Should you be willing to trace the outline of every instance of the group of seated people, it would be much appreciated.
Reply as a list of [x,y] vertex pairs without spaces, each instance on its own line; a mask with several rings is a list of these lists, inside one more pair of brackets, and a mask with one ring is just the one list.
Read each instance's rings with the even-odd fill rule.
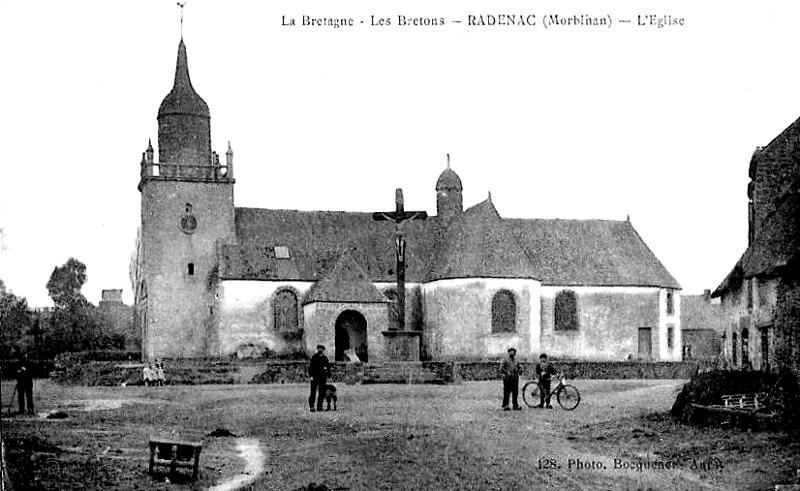
[[145,366],[143,370],[143,381],[146,386],[163,386],[165,382],[164,364],[157,361],[155,363]]

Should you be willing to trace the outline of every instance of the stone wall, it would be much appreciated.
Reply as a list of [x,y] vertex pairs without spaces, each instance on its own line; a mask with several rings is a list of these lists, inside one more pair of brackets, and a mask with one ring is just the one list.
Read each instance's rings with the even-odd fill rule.
[[800,280],[787,277],[782,282],[778,291],[779,301],[776,316],[777,335],[775,341],[775,368],[779,370],[786,368],[791,369],[796,375],[800,377]]
[[[638,357],[638,329],[643,326],[652,328],[653,359],[659,359],[658,344],[660,302],[659,289],[643,287],[563,287],[547,286],[542,288],[541,313],[541,351],[552,357],[597,359],[604,360],[624,360]],[[557,293],[563,290],[570,290],[577,294],[579,325],[576,330],[554,330],[554,300]],[[680,355],[680,344],[676,349]]]
[[[180,360],[164,360],[167,385],[246,384],[306,383],[308,362],[304,360],[294,361],[272,361],[184,359]],[[466,381],[499,380],[499,360],[452,362],[371,363],[367,364],[333,363],[330,383],[403,383],[410,379],[414,383],[458,383]],[[697,371],[697,364],[687,362],[607,362],[561,361],[555,360],[554,365],[572,379],[688,379]],[[90,361],[69,366],[52,373],[51,378],[61,383],[90,386],[97,385],[109,386],[132,385],[141,385],[143,364],[114,361]],[[523,379],[534,379],[534,363],[523,362]]]
[[[217,241],[235,237],[234,224],[233,184],[220,182],[192,182],[157,180],[146,180],[142,187],[142,208],[141,251],[144,256],[141,271],[148,295],[145,312],[136,317],[145,323],[142,347],[144,359],[193,356],[200,357],[216,354],[218,341],[216,328],[217,300],[215,296]],[[187,203],[192,204],[192,211],[197,221],[196,229],[191,233],[185,233],[180,227],[180,219],[184,215]],[[193,267],[191,273],[188,266],[191,262]]]
[[[427,324],[423,332],[423,353],[425,359],[476,358],[487,356],[501,356],[510,347],[515,347],[522,356],[536,351],[538,343],[539,321],[539,295],[540,283],[534,280],[512,279],[452,279],[432,282],[423,286],[423,309],[426,314]],[[507,290],[513,293],[517,311],[515,332],[492,333],[492,299],[499,290]]]
[[134,328],[133,317],[133,308],[123,303],[120,295],[122,290],[103,290],[101,299],[96,310],[99,321],[105,331],[123,336],[125,340],[125,349],[136,350],[140,349],[141,345],[141,334]]
[[250,345],[265,347],[278,354],[283,354],[290,348],[280,333],[275,330],[273,305],[276,293],[286,289],[296,294],[298,302],[298,333],[304,326],[304,315],[301,301],[313,282],[244,281],[238,280],[224,280],[218,290],[219,313],[218,317],[219,349],[216,355],[225,356],[236,353],[239,347]]
[[377,361],[387,359],[384,338],[382,332],[388,329],[388,303],[355,303],[333,302],[312,302],[304,306],[305,325],[304,342],[308,353],[313,353],[317,344],[322,344],[326,346],[328,359],[333,359],[335,351],[335,328],[336,322],[340,315],[346,311],[356,311],[366,320],[366,329],[368,357],[370,361]]
[[[775,322],[778,294],[781,284],[779,279],[767,279],[747,278],[736,288],[726,293],[723,297],[724,314],[727,320],[723,350],[726,361],[730,366],[738,369],[747,364],[758,371],[764,369],[762,338],[762,329],[767,329],[767,342],[768,360],[775,361],[775,348],[778,341],[776,337]],[[742,344],[742,340],[745,329],[747,330],[747,340],[746,357]],[[733,345],[733,337],[736,333],[736,346]],[[748,301],[748,295],[752,295],[752,299]]]
[[786,152],[774,151],[754,154],[751,164],[751,178],[754,185],[753,194],[754,213],[752,227],[757,235],[769,215],[774,212],[779,198],[785,191],[785,186],[796,178],[796,165],[792,160],[792,154],[797,151],[796,146],[797,133],[800,129],[800,125],[793,125],[786,130],[792,130],[793,136],[783,135],[787,137],[783,140],[788,148]]
[[[553,365],[571,379],[689,379],[697,369],[697,364],[689,362],[639,362],[615,361],[599,362],[572,360],[567,361],[551,360]],[[499,361],[478,361],[474,362],[456,362],[459,367],[455,370],[461,380],[467,381],[474,380],[491,380],[500,378]],[[523,373],[522,378],[531,379],[535,378],[535,362],[522,362]]]
[[683,331],[683,342],[684,360],[711,361],[715,361],[722,356],[722,334],[712,329],[689,329]]

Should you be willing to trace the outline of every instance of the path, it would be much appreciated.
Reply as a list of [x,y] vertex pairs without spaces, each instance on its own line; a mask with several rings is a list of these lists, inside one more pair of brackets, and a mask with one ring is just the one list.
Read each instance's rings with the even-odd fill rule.
[[253,483],[260,475],[264,471],[265,456],[261,449],[257,439],[247,438],[237,438],[236,449],[238,454],[245,462],[245,468],[243,472],[227,479],[221,483],[209,488],[209,491],[232,491]]

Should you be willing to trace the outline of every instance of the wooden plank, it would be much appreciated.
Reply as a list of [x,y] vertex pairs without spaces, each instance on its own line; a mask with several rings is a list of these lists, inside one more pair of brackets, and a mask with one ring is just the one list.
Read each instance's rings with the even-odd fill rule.
[[174,472],[179,468],[193,468],[192,480],[197,480],[199,465],[199,457],[203,446],[202,442],[177,440],[157,437],[151,437],[149,441],[150,452],[149,471],[151,474],[155,465],[169,466],[170,472]]
[[734,394],[721,396],[724,406],[729,407],[737,407],[751,409],[757,409],[764,406],[767,398],[767,393],[749,393],[747,394]]

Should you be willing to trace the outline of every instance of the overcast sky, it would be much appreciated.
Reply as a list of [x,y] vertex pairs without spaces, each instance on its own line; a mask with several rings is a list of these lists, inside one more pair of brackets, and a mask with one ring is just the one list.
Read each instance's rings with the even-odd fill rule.
[[[716,288],[746,248],[748,164],[755,147],[765,145],[800,115],[800,72],[797,68],[799,2],[732,2],[514,1],[272,2],[188,0],[183,29],[193,86],[211,108],[212,149],[223,155],[230,139],[235,154],[236,206],[314,210],[374,211],[394,208],[394,188],[403,187],[407,208],[435,211],[435,183],[450,153],[452,167],[463,179],[465,207],[485,199],[489,190],[501,217],[631,220],[640,235],[689,295]],[[85,262],[89,279],[82,292],[96,304],[102,289],[122,288],[126,302],[133,302],[128,270],[140,219],[139,162],[150,138],[157,142],[157,108],[172,86],[180,29],[180,9],[173,0],[109,1],[1,0],[0,5],[0,227],[3,231],[0,276],[9,288],[35,306],[51,305],[45,286],[54,267],[73,257]],[[469,26],[469,15],[535,14],[536,26]],[[611,27],[543,26],[550,14],[611,18]],[[282,15],[302,23],[302,16],[354,18],[354,27],[283,27]],[[684,25],[661,28],[637,25],[640,13],[684,17]],[[398,26],[398,16],[444,18],[444,26]],[[391,19],[392,26],[372,27],[371,16]]]

